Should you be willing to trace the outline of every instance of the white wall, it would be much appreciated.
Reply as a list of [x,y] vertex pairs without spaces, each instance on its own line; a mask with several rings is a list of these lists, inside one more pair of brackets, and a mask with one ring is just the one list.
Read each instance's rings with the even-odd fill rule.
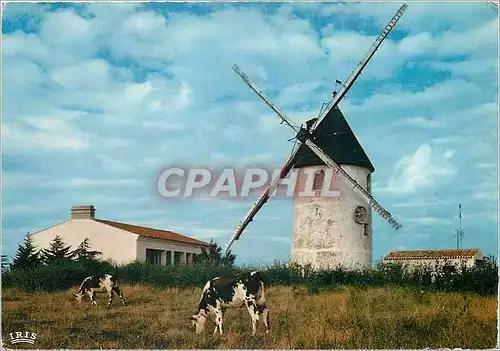
[[85,238],[88,238],[91,249],[103,252],[99,258],[106,260],[110,259],[119,264],[132,262],[136,259],[138,235],[100,223],[90,219],[72,219],[52,227],[33,234],[33,243],[39,248],[48,248],[52,240],[58,235],[62,238],[67,245],[71,245],[74,250]]
[[[341,192],[340,198],[326,198],[318,196],[310,198],[295,197],[293,211],[293,234],[291,254],[291,262],[303,265],[310,264],[316,269],[333,267],[340,265],[346,268],[355,268],[365,266],[371,266],[372,260],[372,234],[371,209],[364,200],[359,197],[347,184],[334,173],[332,190],[338,188]],[[370,173],[369,169],[362,167],[347,165],[340,166],[365,189],[367,188],[367,178]],[[363,206],[368,211],[369,220],[366,228],[367,236],[364,235],[365,230],[364,226],[354,221],[354,211],[357,206]],[[300,168],[298,176],[297,188],[301,188],[305,182],[305,169],[310,167]],[[318,168],[329,169],[325,166]]]

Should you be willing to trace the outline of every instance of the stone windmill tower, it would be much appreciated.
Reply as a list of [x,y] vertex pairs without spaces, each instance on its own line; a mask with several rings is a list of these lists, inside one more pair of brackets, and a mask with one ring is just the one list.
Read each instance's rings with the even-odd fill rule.
[[[371,207],[396,230],[402,227],[370,194],[370,176],[374,168],[338,107],[339,103],[347,93],[382,43],[406,10],[407,5],[403,4],[376,39],[366,55],[346,80],[338,93],[334,91],[334,97],[320,112],[317,118],[309,120],[306,128],[297,126],[263,94],[240,68],[234,64],[233,69],[247,84],[280,118],[281,122],[294,130],[300,146],[295,148],[283,166],[279,175],[265,190],[238,226],[226,249],[230,248],[234,241],[238,240],[244,230],[278,187],[282,181],[293,168],[299,169],[298,184],[304,183],[305,174],[313,167],[332,169],[338,178],[337,182],[340,192],[340,198],[325,198],[318,196],[294,199],[293,239],[291,254],[291,261],[302,265],[310,264],[315,268],[324,268],[339,265],[349,268],[371,265],[372,251]],[[321,189],[322,175],[321,168],[317,174],[316,187]]]
[[[358,268],[362,266],[370,266],[372,261],[372,229],[371,210],[364,200],[347,184],[339,179],[334,172],[331,184],[322,184],[330,179],[324,175],[331,170],[320,158],[305,145],[301,145],[294,168],[298,169],[298,186],[306,184],[308,178],[313,177],[312,188],[315,196],[303,197],[295,196],[293,207],[293,231],[291,253],[291,262],[301,265],[309,264],[314,268],[332,268],[339,265],[348,268]],[[375,170],[339,108],[329,111],[322,124],[316,129],[316,144],[325,152],[363,188],[370,194],[371,173]],[[320,196],[324,185],[340,191],[338,196]]]

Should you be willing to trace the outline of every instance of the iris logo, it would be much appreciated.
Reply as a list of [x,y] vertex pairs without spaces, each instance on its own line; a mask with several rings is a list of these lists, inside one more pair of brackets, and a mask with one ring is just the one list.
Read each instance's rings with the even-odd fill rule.
[[36,340],[37,336],[37,334],[33,332],[25,331],[23,332],[17,332],[9,333],[10,341],[11,344],[26,343],[30,344],[34,344]]

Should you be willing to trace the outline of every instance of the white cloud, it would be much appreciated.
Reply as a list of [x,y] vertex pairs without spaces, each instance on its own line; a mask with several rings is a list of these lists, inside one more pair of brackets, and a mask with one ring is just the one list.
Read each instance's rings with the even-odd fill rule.
[[264,132],[271,132],[278,128],[280,128],[280,121],[278,116],[274,113],[266,113],[268,114],[259,115],[258,117],[258,121],[259,129]]
[[185,83],[183,82],[178,96],[175,104],[178,110],[179,109],[180,110],[186,108],[189,104],[190,100],[190,96],[192,92],[191,88]]
[[125,86],[124,96],[126,100],[136,103],[141,103],[149,94],[153,88],[151,82],[148,81],[143,83],[130,83]]
[[[430,63],[431,67],[452,71],[468,78],[479,72],[484,73],[488,68],[492,69],[496,68],[496,59],[498,36],[498,19],[492,19],[478,27],[464,31],[449,30],[433,34],[429,32],[411,33],[399,40],[395,40],[392,36],[387,37],[382,45],[365,70],[364,75],[368,77],[383,78],[394,73],[405,61],[414,63],[417,58],[439,57],[444,58],[467,54],[471,57],[468,63],[444,62]],[[350,32],[345,30],[329,30],[327,35],[322,39],[322,45],[326,49],[333,64],[347,67],[352,66],[351,70],[368,50],[375,40],[376,36],[368,36],[358,33]],[[348,74],[342,70],[342,75]]]
[[291,242],[291,237],[277,236],[260,236],[258,239],[261,241],[267,241],[284,244],[290,244]]
[[260,162],[264,162],[276,159],[277,156],[283,156],[277,154],[273,152],[265,152],[263,153],[250,155],[243,158],[243,162],[250,163],[255,162],[259,163]]
[[[407,110],[417,110],[431,106],[436,111],[445,111],[451,109],[455,110],[463,107],[470,107],[465,101],[461,101],[456,100],[457,97],[476,96],[485,96],[478,85],[461,79],[454,79],[441,82],[416,92],[401,90],[390,93],[376,93],[363,100],[361,104],[354,104],[350,101],[343,102],[344,110],[348,110],[353,114],[389,114],[394,115],[395,113]],[[443,101],[450,101],[454,101],[453,105],[447,104],[443,104]]]
[[14,56],[18,58],[23,57],[26,59],[30,59],[36,62],[39,62],[41,58],[45,58],[51,53],[42,42],[41,38],[35,34],[26,34],[22,32],[15,32],[15,33],[4,35],[2,39],[3,53],[4,57]]
[[[2,133],[3,139],[6,144],[5,149],[11,152],[16,150],[20,151],[28,149],[41,149],[64,150],[78,150],[85,149],[89,147],[88,143],[84,140],[84,136],[79,133],[74,134],[60,135],[59,132],[49,132],[42,130],[45,128],[38,128],[41,130],[28,132],[27,130],[21,127],[17,126],[4,125],[2,128]],[[54,125],[58,124],[54,121]]]
[[181,234],[186,235],[203,240],[219,238],[231,235],[231,231],[224,229],[207,228],[201,227],[197,224],[185,224],[183,225],[175,225],[168,228],[170,230],[179,232]]
[[314,91],[322,86],[322,82],[301,82],[303,83],[298,83],[287,86],[281,91],[276,99],[277,105],[283,108],[289,105],[300,105],[308,102],[315,97]]
[[32,174],[28,173],[10,172],[4,172],[3,185],[4,187],[21,189],[52,189],[56,188],[67,189],[71,189],[94,188],[96,192],[99,187],[124,187],[141,185],[141,181],[134,179],[99,179],[79,177],[71,178],[62,176],[58,179],[50,179],[43,175]]
[[[86,35],[92,25],[90,21],[83,18],[77,15],[72,11],[61,11],[57,12],[47,13],[44,19],[41,30],[42,35],[45,40],[52,43],[63,43],[73,41],[77,38]],[[64,28],[64,30],[60,29]]]
[[439,206],[443,205],[444,202],[441,200],[425,201],[413,200],[415,201],[410,201],[398,203],[395,203],[391,206],[398,208],[414,208],[419,207],[426,208],[432,206]]
[[444,159],[447,160],[451,159],[455,154],[455,151],[453,150],[447,150],[443,155]]
[[474,199],[490,201],[494,201],[497,202],[499,198],[498,186],[497,181],[488,181],[480,184],[476,187],[474,187],[473,192],[474,190],[473,197]]
[[435,54],[442,57],[490,49],[498,29],[498,21],[495,19],[485,23],[481,26],[465,32],[447,31],[434,36],[429,33],[421,33],[413,36],[409,36],[402,39],[399,47],[400,51],[403,55],[412,55]]
[[211,161],[218,163],[225,163],[230,161],[231,160],[229,156],[221,152],[212,152],[210,156]]
[[446,70],[450,71],[458,76],[467,77],[490,75],[492,71],[498,71],[498,62],[494,57],[481,59],[476,59],[458,62],[435,62],[431,63],[431,66],[437,69]]
[[423,144],[412,155],[406,155],[400,159],[396,165],[392,175],[384,191],[391,193],[405,194],[406,193],[412,193],[422,188],[431,186],[441,179],[450,177],[457,172],[449,160],[451,153],[440,154],[435,152],[429,144]]
[[[474,2],[465,2],[461,3],[455,2],[411,2],[405,13],[398,23],[398,27],[414,32],[441,31],[445,29],[456,31],[464,30],[462,28],[469,28],[477,23],[479,19],[490,19],[496,16],[494,13],[485,3]],[[352,15],[356,21],[362,23],[368,19],[374,20],[377,27],[385,26],[401,5],[401,4],[390,2],[361,2],[357,3],[344,3],[326,4],[319,9],[324,16],[333,14]]]
[[498,169],[498,165],[496,163],[488,162],[486,163],[481,163],[476,166],[477,167],[483,169],[487,169],[495,171]]
[[439,121],[427,119],[419,116],[417,117],[406,118],[404,121],[409,124],[415,126],[422,128],[436,128],[440,127],[444,125],[444,123]]
[[48,213],[52,212],[52,209],[46,206],[33,206],[33,204],[13,204],[8,207],[3,209],[3,216],[7,217],[19,215],[23,216],[24,215],[29,215],[29,214],[34,212],[39,213]]
[[142,122],[141,124],[143,127],[157,129],[168,131],[180,131],[185,129],[187,127],[182,124],[178,123],[160,122]]
[[2,132],[2,136],[5,142],[4,147],[10,151],[31,149],[29,148],[60,150],[78,150],[85,149],[89,147],[87,134],[78,130],[74,125],[77,120],[85,117],[85,113],[79,113],[57,109],[52,111],[46,115],[32,116],[22,116],[15,120],[3,124]]
[[85,188],[110,187],[120,187],[134,185],[138,185],[142,183],[138,180],[134,179],[100,179],[78,178],[69,179],[58,181],[51,181],[47,182],[42,186],[47,187],[58,187],[78,189]]
[[108,85],[110,80],[110,66],[108,62],[103,60],[90,59],[77,64],[73,64],[54,68],[51,75],[52,80],[66,88],[79,89],[94,89],[98,88],[102,89]]
[[454,222],[453,221],[449,219],[445,219],[437,217],[417,217],[415,218],[411,218],[405,219],[405,221],[416,224],[425,225],[444,225],[448,226],[452,224]]

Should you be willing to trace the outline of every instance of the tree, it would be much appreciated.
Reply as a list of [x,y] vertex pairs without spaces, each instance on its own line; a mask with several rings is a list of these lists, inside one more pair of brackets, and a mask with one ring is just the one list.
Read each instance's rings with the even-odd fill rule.
[[89,243],[89,239],[85,237],[85,239],[78,247],[73,253],[73,257],[78,260],[95,260],[97,256],[101,255],[102,253],[103,252],[92,250],[91,251],[91,247]]
[[50,247],[47,249],[43,249],[41,254],[42,260],[45,264],[50,265],[59,262],[72,260],[73,256],[73,252],[71,250],[71,246],[66,246],[66,245],[60,236],[57,235],[54,240],[50,243]]
[[194,259],[195,264],[200,264],[216,266],[226,266],[233,267],[235,260],[236,256],[229,249],[225,255],[222,254],[222,248],[215,243],[211,240],[210,245],[208,249],[204,247],[201,248],[201,253],[196,256],[195,261]]
[[18,249],[14,258],[10,266],[11,270],[26,269],[30,269],[35,267],[39,265],[41,261],[39,252],[38,252],[33,244],[31,235],[27,234],[25,238],[24,245],[19,245]]

